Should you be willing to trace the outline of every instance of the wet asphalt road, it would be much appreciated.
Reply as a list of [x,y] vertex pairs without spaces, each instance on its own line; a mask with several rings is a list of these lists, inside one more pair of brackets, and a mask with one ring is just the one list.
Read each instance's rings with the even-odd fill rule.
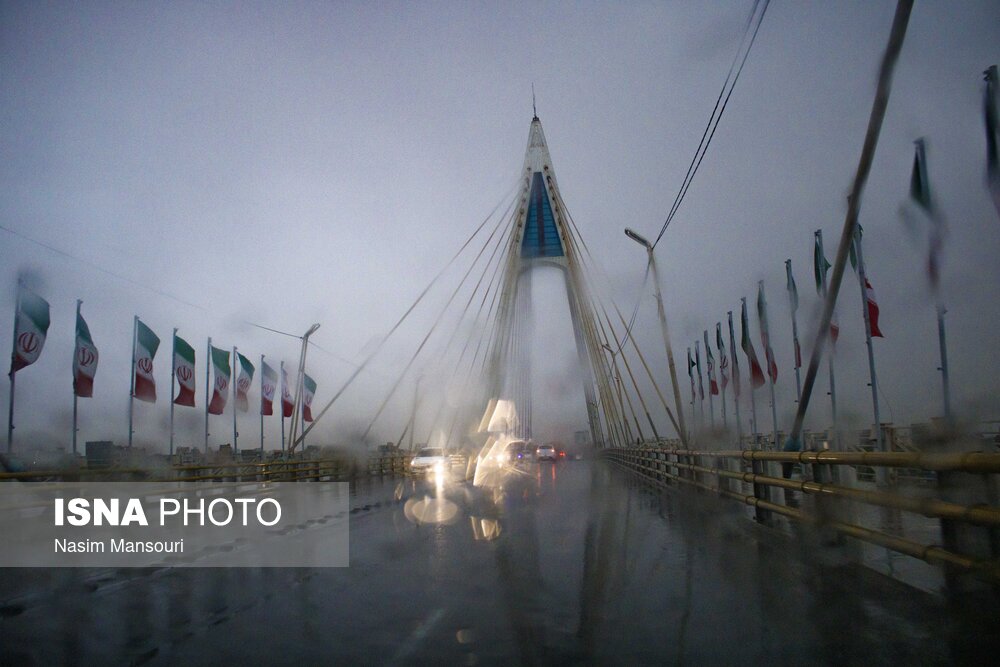
[[825,558],[754,528],[731,502],[648,489],[629,474],[597,460],[533,464],[507,476],[501,489],[474,489],[462,482],[440,488],[424,480],[376,480],[359,482],[350,501],[351,567],[318,569],[0,570],[0,661],[4,664],[198,665],[315,664],[413,665],[540,664],[943,664],[978,662],[982,651],[996,649],[1000,629],[989,609],[954,610],[928,595],[843,566],[814,566]]

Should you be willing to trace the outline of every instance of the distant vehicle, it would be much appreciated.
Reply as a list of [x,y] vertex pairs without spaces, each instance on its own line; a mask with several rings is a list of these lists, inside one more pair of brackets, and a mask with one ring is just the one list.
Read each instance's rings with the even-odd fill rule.
[[447,456],[442,448],[425,448],[418,451],[416,455],[411,459],[410,466],[412,472],[417,473],[425,473],[433,471],[436,469],[447,471],[450,467],[450,458]]
[[536,451],[536,458],[538,461],[547,460],[554,461],[558,460],[558,456],[554,447],[546,444],[538,447]]

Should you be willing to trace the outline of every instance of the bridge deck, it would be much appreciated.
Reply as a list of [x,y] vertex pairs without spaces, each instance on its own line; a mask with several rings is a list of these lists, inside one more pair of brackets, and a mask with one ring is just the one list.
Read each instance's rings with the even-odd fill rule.
[[85,570],[0,570],[0,661],[30,664],[88,663],[191,664],[225,663],[366,664],[604,664],[841,663],[950,663],[997,645],[995,614],[947,609],[935,598],[850,567],[810,566],[820,558],[756,531],[726,503],[650,491],[625,472],[598,461],[531,464],[510,485],[500,503],[459,483],[444,491],[457,512],[450,523],[415,525],[404,508],[436,490],[422,480],[360,482],[351,501],[351,568],[302,570],[267,569]]

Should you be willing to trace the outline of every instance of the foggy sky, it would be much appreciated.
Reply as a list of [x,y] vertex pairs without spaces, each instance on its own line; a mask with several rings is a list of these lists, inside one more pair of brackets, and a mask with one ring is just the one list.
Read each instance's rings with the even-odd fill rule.
[[[69,441],[74,304],[78,297],[101,355],[93,399],[81,399],[80,439],[126,439],[132,316],[138,314],[162,339],[156,362],[159,403],[136,405],[136,444],[163,445],[168,414],[170,332],[176,326],[198,353],[198,409],[177,408],[178,444],[201,444],[206,336],[222,348],[235,345],[259,367],[259,354],[294,365],[299,341],[249,326],[247,321],[297,334],[321,322],[307,368],[319,385],[315,405],[325,404],[373,342],[385,333],[517,179],[532,114],[531,84],[563,196],[623,311],[632,312],[643,276],[644,252],[621,233],[626,225],[654,238],[677,192],[739,41],[751,3],[52,3],[0,3],[1,225],[85,260],[69,259],[0,229],[0,349],[10,350],[16,277],[20,274],[52,305],[52,325],[41,361],[17,374],[16,438],[20,447],[42,432]],[[718,322],[746,296],[753,312],[757,279],[766,283],[777,364],[779,420],[789,423],[795,386],[783,261],[791,257],[800,295],[800,335],[808,355],[817,305],[812,279],[812,231],[822,227],[832,262],[872,102],[875,78],[894,9],[894,2],[789,3],[773,1],[705,162],[657,252],[677,356]],[[983,186],[982,70],[1000,60],[1000,23],[995,2],[918,2],[912,15],[861,214],[869,275],[878,297],[885,340],[875,341],[884,421],[907,423],[941,415],[935,313],[925,275],[925,241],[908,233],[897,212],[907,195],[914,138],[927,136],[930,185],[949,222],[942,277],[955,407],[973,419],[999,419],[1000,223]],[[536,370],[535,400],[579,429],[586,428],[569,324],[552,303],[565,308],[561,283],[543,275],[534,286],[544,354]],[[435,315],[429,306],[317,429],[316,442],[335,442],[364,427]],[[863,425],[872,419],[859,287],[848,272],[839,299],[838,399],[845,415]],[[650,288],[642,301],[636,334],[661,374],[666,370]],[[375,431],[381,439],[396,439],[408,415],[412,377]],[[820,373],[808,425],[829,424],[825,371]],[[240,416],[241,447],[257,445],[257,416]],[[230,441],[232,415],[212,418],[212,443]],[[770,430],[765,392],[757,393],[762,430]],[[277,418],[267,424],[268,449],[277,447]]]

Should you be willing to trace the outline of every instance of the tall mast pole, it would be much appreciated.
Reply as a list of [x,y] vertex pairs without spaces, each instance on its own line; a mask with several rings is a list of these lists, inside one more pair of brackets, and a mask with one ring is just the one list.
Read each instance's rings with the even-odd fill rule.
[[174,396],[176,365],[175,361],[176,357],[176,336],[178,329],[174,327],[172,338],[172,351],[170,363],[171,365],[171,385],[168,396],[170,403],[170,427],[169,454],[171,458],[173,457],[175,432],[174,425]]
[[233,412],[233,453],[235,454],[238,450],[238,430],[237,415],[238,411],[237,400],[238,395],[237,386],[239,377],[237,368],[239,364],[238,358],[237,347],[233,346],[232,378]]
[[139,319],[137,315],[134,318],[132,354],[130,394],[129,401],[129,422],[128,447],[131,449],[133,442],[134,401],[136,365],[135,351],[137,339],[137,328]]
[[762,330],[766,333],[766,346],[764,350],[765,362],[767,365],[767,375],[769,383],[770,397],[773,425],[773,446],[777,449],[781,447],[778,436],[775,395],[774,386],[774,378],[771,372],[771,366],[773,358],[773,349],[770,343],[769,329],[767,315],[766,299],[763,280],[759,280],[759,292],[761,299],[761,311],[760,313]]
[[801,354],[798,335],[797,322],[797,312],[798,302],[797,291],[794,287],[794,279],[792,274],[791,259],[786,259],[785,263],[791,315],[793,338],[794,353],[795,357],[794,362],[794,367],[796,383],[796,403],[801,395],[800,367]]
[[939,302],[937,305],[937,314],[939,346],[941,365],[939,368],[942,374],[943,402],[944,406],[944,414],[946,421],[950,422],[952,417],[951,408],[949,378],[944,316],[947,312],[943,304]]
[[726,382],[723,382],[723,376],[724,360],[725,354],[724,350],[719,348],[719,344],[722,342],[721,331],[721,324],[717,322],[716,333],[716,346],[719,353],[719,382],[721,401],[721,413],[724,430],[727,427],[726,400]]
[[280,363],[280,373],[281,377],[280,380],[281,384],[280,395],[281,438],[281,449],[283,455],[286,449],[285,438],[285,430],[284,401],[284,391],[286,384],[285,379],[284,362],[283,359]]
[[646,242],[649,259],[655,290],[662,333],[667,356],[669,372],[675,400],[675,407],[677,414],[676,419],[679,430],[679,438],[687,448],[687,436],[683,406],[676,371],[674,358],[670,341],[657,268],[653,246]]
[[211,367],[213,363],[211,337],[208,336],[206,361],[205,402],[205,427],[204,450],[206,457],[209,450],[209,405],[211,398],[210,389],[211,371]]
[[734,393],[735,413],[737,428],[738,445],[742,449],[742,426],[740,414],[739,393],[736,389],[738,361],[737,356],[732,315],[732,311],[727,311],[730,341],[731,373],[734,384]]
[[707,330],[703,330],[703,336],[706,353],[706,358],[707,372],[709,383],[709,389],[708,393],[710,413],[710,425],[713,430],[714,428],[714,405],[712,395],[712,374],[714,370],[711,360],[712,358],[707,334]]
[[[261,457],[263,460],[264,446],[264,415],[263,411],[264,389],[264,361],[265,357],[262,353],[260,360],[261,394],[260,417],[260,445]],[[272,407],[273,405],[273,396],[272,398]]]
[[[75,378],[76,353],[77,355],[76,345],[74,345],[73,358],[73,364],[72,366],[74,375],[73,398],[73,415],[72,438],[72,451],[75,456],[78,450],[77,444],[78,436],[78,399]],[[76,306],[76,322],[74,322],[74,327],[78,324],[80,317],[82,300],[77,299]]]
[[21,306],[21,297],[22,283],[19,278],[18,284],[15,309],[14,328],[12,339],[11,363],[9,375],[10,385],[7,448],[8,453],[12,453],[12,448],[14,424],[14,413],[15,379],[16,373],[14,369],[16,355],[17,335]]
[[[831,415],[834,438],[835,448],[840,450],[840,440],[837,411],[836,390],[834,366],[834,358],[836,349],[834,341],[831,341],[830,353],[828,356],[828,368],[831,404]],[[815,232],[815,238],[819,248],[820,257],[825,261],[825,253],[823,247],[823,236],[821,228]],[[827,296],[827,275],[826,270],[821,268],[821,293],[825,302]]]
[[[755,390],[751,364],[750,373],[750,379],[751,417],[752,438],[754,446],[756,445],[759,430],[758,426],[755,399]],[[746,297],[741,298],[742,313],[744,316],[741,323],[744,327],[743,334],[749,338],[749,331],[745,330],[749,327],[749,322],[746,316]]]
[[[886,451],[881,427],[876,370],[874,358],[867,293],[867,277],[865,267],[860,233],[859,228],[855,226],[854,240],[858,263],[858,275],[861,292],[870,375],[870,384],[872,393],[875,436],[878,451]],[[884,473],[883,469],[879,468],[877,472]],[[883,477],[879,482],[885,482]]]

